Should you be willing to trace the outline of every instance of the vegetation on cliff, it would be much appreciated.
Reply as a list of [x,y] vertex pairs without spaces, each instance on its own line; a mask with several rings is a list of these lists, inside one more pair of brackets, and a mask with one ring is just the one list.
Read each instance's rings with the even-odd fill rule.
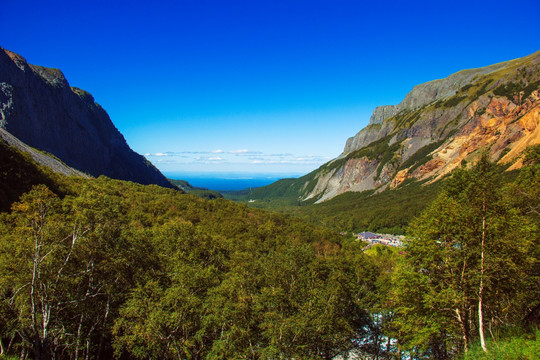
[[202,198],[210,200],[219,198],[223,198],[223,195],[217,191],[211,190],[204,188],[196,187],[192,186],[188,181],[182,180],[168,179],[171,183],[179,188],[184,191]]
[[399,105],[375,108],[369,125],[348,140],[343,153],[306,176],[287,183],[287,192],[282,192],[284,183],[274,183],[249,195],[253,199],[270,200],[277,204],[280,197],[303,201],[307,204],[327,201],[347,192],[359,192],[389,187],[394,188],[409,179],[424,181],[442,178],[461,165],[462,161],[477,162],[482,152],[488,152],[491,160],[505,164],[516,160],[527,146],[539,143],[540,89],[540,51],[526,57],[482,68],[462,71],[443,79],[417,85]]

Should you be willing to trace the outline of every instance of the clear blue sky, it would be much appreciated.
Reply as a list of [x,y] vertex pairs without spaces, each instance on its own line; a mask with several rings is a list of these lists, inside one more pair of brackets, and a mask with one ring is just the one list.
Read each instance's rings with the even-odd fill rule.
[[177,1],[34,1],[0,0],[0,46],[19,53],[32,63],[62,69],[71,85],[88,90],[104,108],[135,151],[144,154],[162,170],[169,172],[215,171],[224,172],[305,173],[341,153],[346,140],[366,125],[374,106],[399,103],[414,85],[448,75],[462,69],[483,66],[527,55],[540,49],[540,1],[372,1],[254,1],[193,0]]

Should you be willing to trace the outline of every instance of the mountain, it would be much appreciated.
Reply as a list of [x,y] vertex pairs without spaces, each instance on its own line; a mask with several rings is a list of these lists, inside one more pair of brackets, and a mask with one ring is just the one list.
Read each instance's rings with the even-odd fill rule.
[[287,198],[320,203],[347,192],[359,192],[376,189],[380,191],[397,187],[408,179],[432,182],[438,180],[462,164],[475,162],[483,151],[488,151],[491,159],[500,163],[515,163],[511,168],[520,167],[519,156],[526,146],[540,143],[540,51],[526,57],[481,68],[461,71],[444,79],[436,80],[415,86],[400,104],[376,107],[372,115],[369,124],[354,136],[348,139],[342,154],[311,173],[297,179],[285,179],[253,192],[248,196],[252,199]]
[[217,191],[211,190],[201,187],[196,187],[192,185],[187,181],[183,180],[168,179],[171,183],[175,185],[184,192],[192,194],[202,198],[210,200],[219,198],[223,198],[223,195]]
[[33,148],[24,143],[4,129],[0,128],[0,142],[3,146],[5,152],[5,145],[10,146],[15,148],[21,152],[27,154],[39,165],[44,166],[56,173],[70,176],[73,175],[87,178],[90,176],[68,166],[59,159],[50,154]]
[[32,65],[19,55],[0,47],[0,128],[31,147],[47,152],[62,160],[67,166],[96,177],[102,175],[112,178],[131,181],[143,184],[155,184],[166,187],[173,186],[151,163],[131,149],[122,135],[115,127],[105,110],[95,102],[91,94],[83,90],[70,86],[68,82],[60,70]]

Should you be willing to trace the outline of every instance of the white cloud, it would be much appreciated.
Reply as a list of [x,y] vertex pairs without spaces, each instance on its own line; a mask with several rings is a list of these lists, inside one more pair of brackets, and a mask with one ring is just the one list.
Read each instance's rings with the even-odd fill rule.
[[169,169],[173,169],[173,165],[178,169],[199,166],[206,166],[205,170],[217,168],[223,169],[227,166],[231,169],[246,168],[244,169],[254,168],[275,167],[290,168],[295,167],[304,169],[308,166],[320,166],[331,157],[312,154],[270,153],[239,148],[235,150],[218,149],[202,151],[192,151],[188,150],[180,151],[167,151],[151,153],[146,153],[145,156],[155,164],[163,165],[167,164]]
[[246,149],[241,149],[239,150],[232,150],[228,152],[231,154],[244,154],[250,152]]

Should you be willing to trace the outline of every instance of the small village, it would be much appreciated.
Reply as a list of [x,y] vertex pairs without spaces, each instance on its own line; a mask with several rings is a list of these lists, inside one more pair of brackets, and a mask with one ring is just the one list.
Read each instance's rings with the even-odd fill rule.
[[398,247],[402,247],[405,236],[401,235],[385,234],[381,234],[369,232],[365,232],[357,233],[353,233],[353,236],[358,240],[363,241],[369,243],[364,249],[364,251],[373,246],[377,244],[380,244],[388,246]]

